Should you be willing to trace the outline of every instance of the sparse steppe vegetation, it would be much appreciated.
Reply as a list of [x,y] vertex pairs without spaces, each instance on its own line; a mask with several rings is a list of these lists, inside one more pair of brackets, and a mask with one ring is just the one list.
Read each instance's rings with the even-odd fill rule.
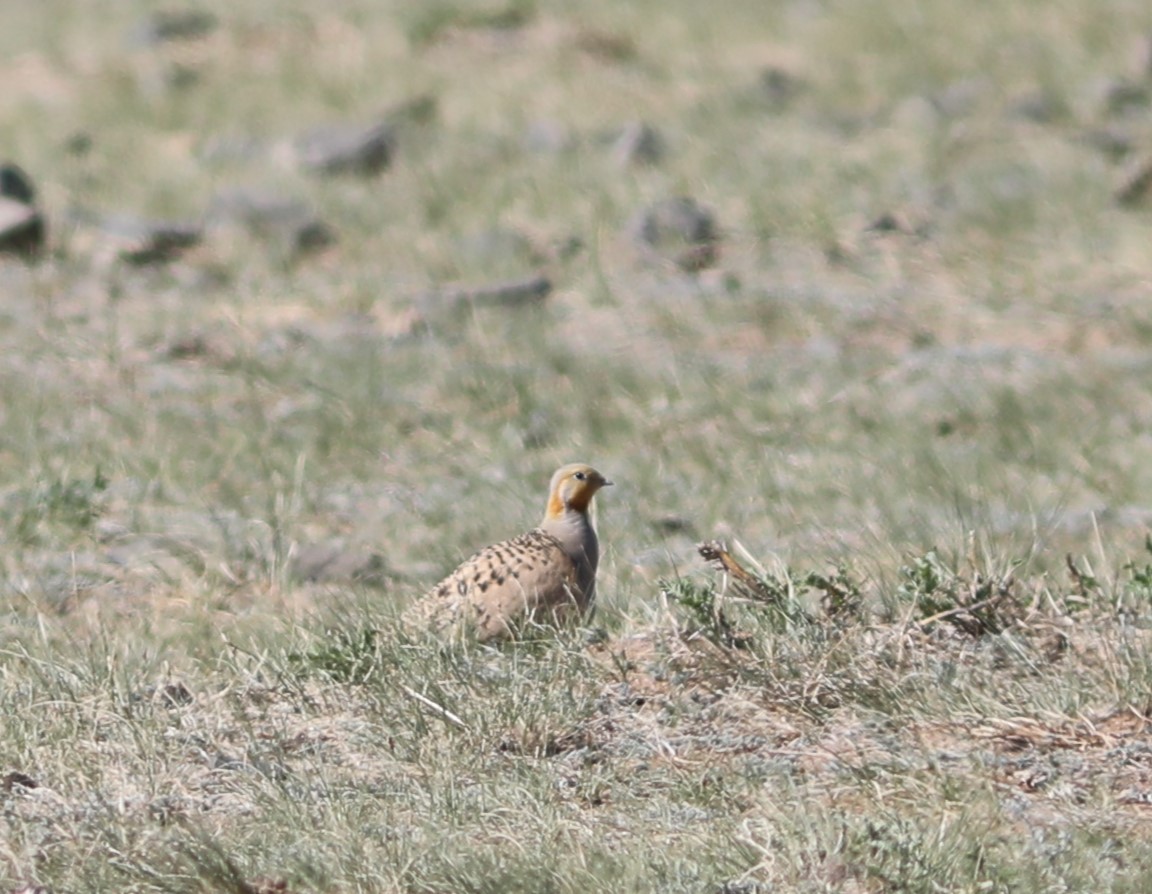
[[[1143,891],[1152,868],[1149,628],[1152,624],[1152,211],[1122,186],[1152,149],[1152,10],[1137,2],[898,3],[888,0],[741,3],[204,1],[188,37],[158,40],[145,28],[162,6],[41,1],[0,9],[0,153],[32,176],[50,235],[39,259],[0,258],[0,890],[309,892],[574,891]],[[398,612],[473,549],[534,524],[550,471],[570,459],[592,462],[617,483],[597,499],[603,556],[594,629],[499,648],[447,647],[397,630]],[[291,198],[332,232],[328,245],[245,225],[206,226],[202,242],[161,259],[126,260],[92,215],[123,214],[180,222],[210,220],[216,195],[238,188]],[[290,138],[334,122],[370,123],[396,121],[393,158],[375,175],[316,176],[291,163]],[[637,244],[637,216],[656,202],[687,195],[715,216],[718,257],[692,271]],[[553,287],[544,298],[473,300],[478,289],[542,273]],[[620,132],[643,121],[660,136],[652,158],[631,154]],[[701,558],[696,544],[716,539],[731,551],[727,573]]]

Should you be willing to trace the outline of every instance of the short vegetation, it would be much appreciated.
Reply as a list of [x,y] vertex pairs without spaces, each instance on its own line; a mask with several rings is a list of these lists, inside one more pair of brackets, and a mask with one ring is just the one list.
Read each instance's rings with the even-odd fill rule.
[[[1152,6],[1087,2],[580,2],[96,3],[8,3],[0,15],[0,151],[29,175],[48,234],[40,252],[0,257],[0,891],[342,894],[354,892],[858,892],[1145,891],[1152,868],[1152,437]],[[550,472],[579,459],[615,480],[596,500],[602,552],[596,613],[583,628],[504,645],[446,644],[396,624],[401,611],[475,549],[538,522]],[[317,160],[300,136],[338,142],[382,121],[372,154],[353,163]]]

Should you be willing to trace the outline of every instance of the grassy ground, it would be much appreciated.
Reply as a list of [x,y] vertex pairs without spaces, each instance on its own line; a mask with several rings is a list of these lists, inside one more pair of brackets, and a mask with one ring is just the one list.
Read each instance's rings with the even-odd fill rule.
[[[205,2],[219,26],[196,39],[149,45],[134,37],[154,5],[43,1],[0,10],[2,150],[36,179],[52,232],[40,262],[0,261],[0,889],[38,883],[57,891],[853,891],[1143,891],[1152,868],[1149,626],[1152,621],[1152,391],[1152,216],[1114,200],[1118,184],[1152,139],[1147,4],[1074,0],[971,5],[941,2],[606,3]],[[617,483],[600,497],[600,629],[500,649],[444,649],[397,632],[396,612],[474,548],[534,524],[551,470],[570,460],[590,461]],[[196,220],[217,190],[238,186],[278,189],[307,201],[339,236],[333,247],[294,259],[257,237],[218,231],[176,261],[143,268],[109,260],[76,209]],[[377,178],[312,178],[293,169],[273,147],[318,123],[374,117],[425,96],[435,114],[401,131],[394,165]],[[629,234],[636,214],[655,200],[688,194],[714,211],[722,236],[718,265],[693,275],[643,256]],[[546,271],[556,290],[533,307],[458,306],[437,293]],[[299,579],[293,561],[315,544],[377,555],[376,582]],[[641,119],[661,132],[667,152],[656,164],[622,164],[612,135]],[[695,543],[721,538],[751,579],[710,567]]]

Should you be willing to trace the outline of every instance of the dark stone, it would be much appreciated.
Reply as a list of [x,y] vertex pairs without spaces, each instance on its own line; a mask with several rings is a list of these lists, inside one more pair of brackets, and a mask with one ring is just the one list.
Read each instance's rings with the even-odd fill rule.
[[94,145],[94,141],[90,133],[82,131],[77,131],[68,137],[64,143],[64,149],[69,154],[78,157],[86,156],[92,149]]
[[219,26],[216,17],[208,11],[193,9],[173,9],[155,12],[135,27],[131,35],[131,42],[138,46],[150,46],[169,41],[197,39],[211,33]]
[[44,246],[46,234],[43,218],[37,208],[0,196],[0,252],[28,256],[37,254]]
[[1123,79],[1116,79],[1104,83],[1100,89],[1100,102],[1102,113],[1111,116],[1121,116],[1145,112],[1152,103],[1152,90],[1147,84]]
[[718,254],[719,233],[713,214],[690,197],[678,197],[659,201],[638,214],[631,224],[635,241],[645,251],[672,262],[684,270],[695,271],[714,265]]
[[464,286],[446,287],[422,297],[418,303],[426,311],[436,307],[453,309],[463,305],[484,306],[518,306],[541,302],[551,293],[553,285],[550,279],[541,273],[530,277],[474,286]]
[[799,78],[784,69],[774,66],[766,67],[761,73],[759,80],[759,88],[761,95],[766,102],[770,111],[775,112],[781,112],[787,109],[803,90],[804,84]]
[[292,561],[291,568],[293,575],[298,579],[316,583],[339,582],[352,582],[380,586],[387,583],[389,573],[385,560],[380,554],[364,550],[348,549],[339,541],[306,545],[298,550]]
[[1128,167],[1121,177],[1121,181],[1114,194],[1115,201],[1121,206],[1132,208],[1147,204],[1152,190],[1152,157],[1143,157]]
[[196,223],[147,219],[128,214],[97,215],[92,220],[96,227],[112,246],[118,258],[130,264],[143,266],[167,261],[179,256],[187,249],[200,243],[202,236],[202,227]]
[[27,205],[35,204],[35,190],[29,177],[19,166],[11,163],[0,165],[0,196],[8,198]]
[[1018,97],[1010,103],[1008,111],[1013,118],[1041,124],[1048,124],[1067,116],[1067,108],[1060,98],[1048,91],[1039,90],[1026,93]]
[[1137,145],[1137,137],[1131,130],[1125,127],[1116,125],[1109,125],[1104,127],[1088,129],[1078,136],[1078,141],[1100,152],[1114,161],[1119,161],[1130,155],[1135,149]]
[[665,156],[665,142],[660,133],[653,126],[641,121],[627,123],[614,138],[611,152],[619,164],[626,166],[631,165],[655,164]]
[[545,259],[532,243],[530,239],[513,229],[502,227],[493,227],[463,235],[455,241],[455,255],[466,264],[507,264],[519,266],[539,264]]
[[0,252],[29,256],[35,255],[43,248],[46,240],[46,225],[42,214],[35,204],[35,190],[30,179],[24,171],[15,164],[0,164]]
[[213,198],[208,213],[209,227],[218,228],[236,225],[258,238],[272,242],[290,256],[325,247],[336,241],[335,232],[326,224],[317,218],[308,205],[301,200],[258,189],[239,188],[220,192]]
[[390,165],[394,151],[395,134],[393,122],[385,121],[374,125],[336,124],[318,127],[298,136],[293,142],[293,154],[298,165],[306,171],[323,175],[344,175],[371,176],[380,173]]

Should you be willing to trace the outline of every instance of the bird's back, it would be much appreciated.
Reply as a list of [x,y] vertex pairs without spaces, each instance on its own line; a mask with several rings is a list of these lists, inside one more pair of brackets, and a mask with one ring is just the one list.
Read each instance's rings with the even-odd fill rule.
[[557,537],[538,528],[519,536],[487,547],[469,558],[414,606],[415,620],[438,632],[472,628],[480,641],[507,637],[523,626],[534,624],[557,624],[582,615],[590,603],[591,593],[585,593],[580,584],[588,578],[586,571],[578,566]]

